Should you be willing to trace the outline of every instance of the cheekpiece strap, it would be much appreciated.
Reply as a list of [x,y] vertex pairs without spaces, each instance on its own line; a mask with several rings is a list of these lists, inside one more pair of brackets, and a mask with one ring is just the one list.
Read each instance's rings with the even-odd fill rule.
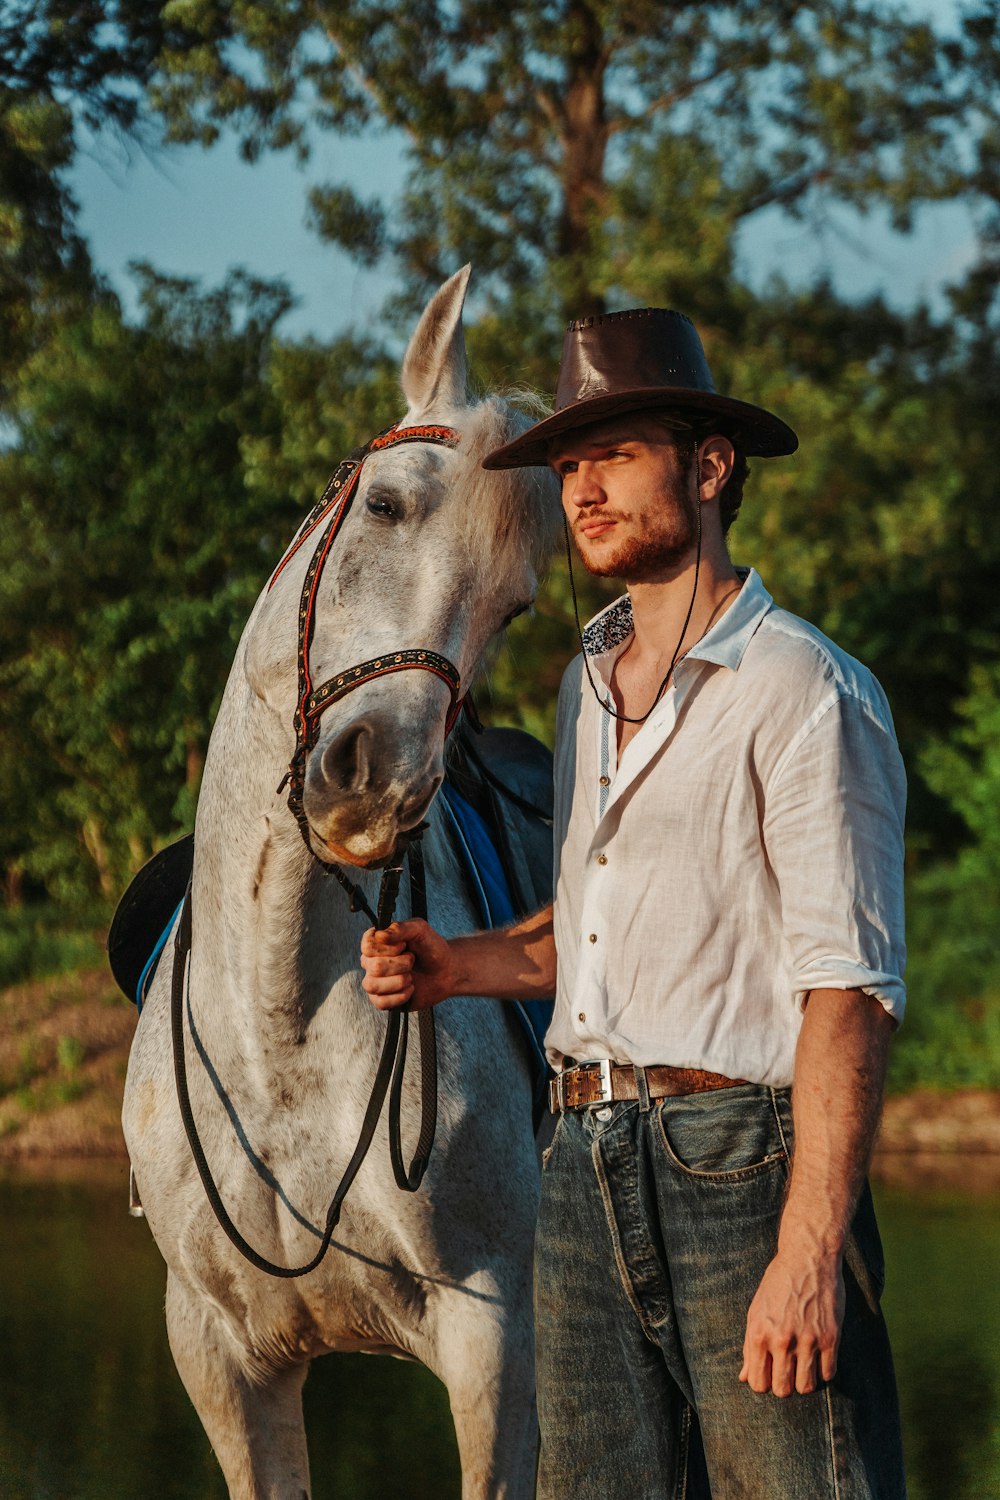
[[353,452],[338,465],[317,502],[308,514],[272,575],[268,585],[268,592],[274,586],[281,573],[305,541],[317,528],[336,505],[346,511],[354,492],[364,461],[371,453],[402,444],[420,442],[456,448],[460,440],[460,433],[454,428],[431,424],[406,427],[390,427]]

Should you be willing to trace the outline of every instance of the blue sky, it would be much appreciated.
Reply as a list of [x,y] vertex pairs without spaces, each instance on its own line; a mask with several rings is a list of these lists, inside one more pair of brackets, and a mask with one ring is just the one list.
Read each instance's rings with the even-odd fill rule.
[[305,225],[307,190],[314,182],[349,180],[361,195],[392,194],[404,181],[400,147],[384,138],[319,143],[305,172],[287,155],[268,155],[251,167],[240,158],[234,139],[225,139],[214,148],[174,147],[150,154],[103,137],[84,146],[68,179],[81,208],[80,226],[97,264],[131,306],[127,262],[145,259],[164,273],[199,277],[207,286],[219,282],[231,266],[239,265],[262,277],[285,277],[301,304],[282,324],[285,334],[329,336],[349,327],[360,331],[373,322],[393,281],[385,271],[362,271],[344,254],[322,240]]

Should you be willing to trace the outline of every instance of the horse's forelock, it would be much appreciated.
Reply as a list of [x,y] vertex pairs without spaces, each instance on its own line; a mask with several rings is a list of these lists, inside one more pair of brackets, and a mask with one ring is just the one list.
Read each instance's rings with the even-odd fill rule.
[[533,468],[487,471],[480,466],[486,455],[522,433],[548,411],[545,405],[533,392],[517,391],[513,401],[494,395],[469,408],[462,426],[461,452],[468,465],[464,510],[470,549],[503,565],[504,558],[526,558],[537,572],[546,564],[556,544],[561,513],[556,479],[547,469]]

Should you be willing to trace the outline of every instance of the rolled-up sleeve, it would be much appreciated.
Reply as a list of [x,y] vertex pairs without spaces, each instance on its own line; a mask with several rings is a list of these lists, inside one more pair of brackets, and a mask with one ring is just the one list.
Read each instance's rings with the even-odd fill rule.
[[905,775],[887,706],[842,692],[818,709],[783,756],[766,789],[762,828],[766,852],[778,888],[783,933],[790,953],[793,997],[801,1007],[813,989],[858,989],[876,998],[899,1023],[905,1009],[903,865]]

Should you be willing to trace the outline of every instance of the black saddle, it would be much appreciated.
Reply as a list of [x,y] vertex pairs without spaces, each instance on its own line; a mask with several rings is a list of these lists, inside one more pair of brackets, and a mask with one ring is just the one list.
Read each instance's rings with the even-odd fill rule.
[[140,1002],[139,983],[157,944],[184,896],[193,869],[194,835],[188,834],[155,854],[134,877],[119,902],[108,934],[107,947],[109,962],[114,979],[127,998],[136,1003]]

